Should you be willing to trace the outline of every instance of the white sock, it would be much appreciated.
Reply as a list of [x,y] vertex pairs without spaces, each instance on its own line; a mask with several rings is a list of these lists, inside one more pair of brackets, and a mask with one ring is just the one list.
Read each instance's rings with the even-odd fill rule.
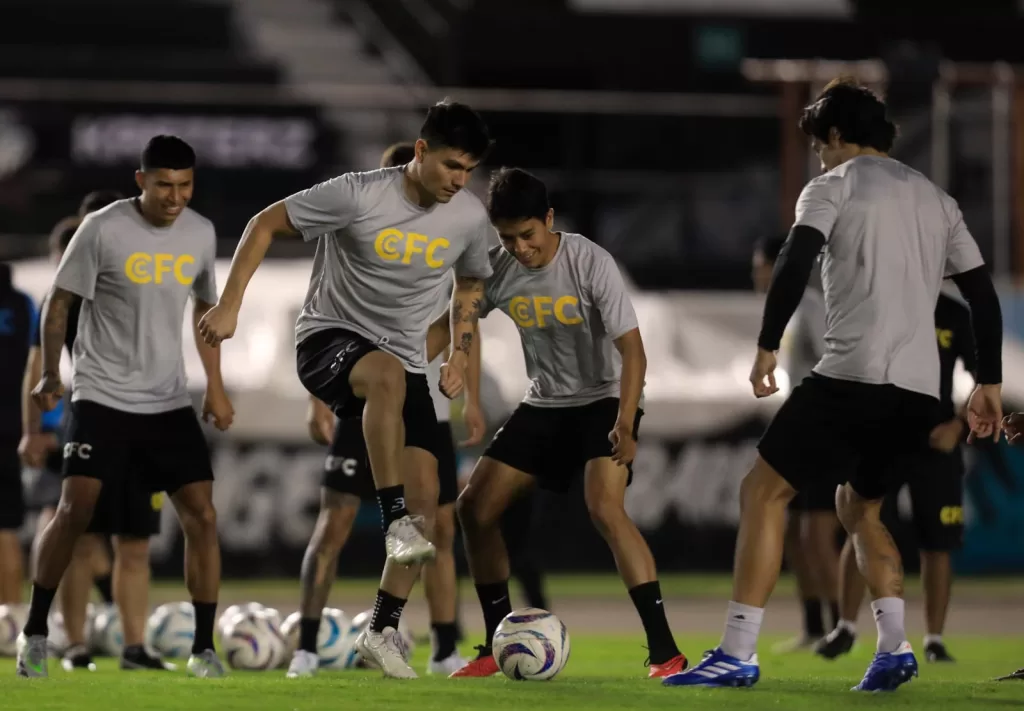
[[756,653],[757,643],[764,613],[764,608],[758,608],[730,601],[728,607],[726,627],[720,646],[724,653],[743,661],[747,661]]
[[875,618],[878,635],[876,651],[883,653],[892,653],[906,640],[904,625],[904,601],[900,598],[888,597],[877,599],[871,603],[871,608]]
[[926,647],[931,644],[935,643],[940,644],[942,643],[942,634],[925,634],[923,641],[923,646]]
[[840,619],[837,625],[837,629],[845,630],[851,634],[851,635],[856,636],[856,623],[850,620]]

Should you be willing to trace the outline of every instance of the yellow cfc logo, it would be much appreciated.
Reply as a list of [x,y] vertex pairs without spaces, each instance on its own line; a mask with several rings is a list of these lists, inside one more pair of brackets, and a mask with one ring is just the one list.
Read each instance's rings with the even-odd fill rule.
[[944,526],[960,525],[964,523],[964,516],[962,507],[958,506],[946,506],[941,508],[940,513],[940,521]]
[[531,297],[519,296],[511,299],[508,306],[508,312],[511,317],[520,328],[543,328],[551,322],[550,316],[557,322],[566,325],[573,325],[582,323],[583,319],[579,312],[579,303],[577,297],[566,295],[556,299],[546,296],[535,296]]
[[442,238],[433,238],[417,233],[404,233],[400,230],[393,228],[383,230],[379,233],[374,243],[375,252],[385,261],[392,262],[400,260],[401,264],[408,265],[412,263],[413,256],[419,254],[426,265],[434,269],[442,268],[445,264],[443,257],[438,255],[438,250],[443,250],[451,246],[449,240]]
[[953,331],[949,329],[944,329],[936,328],[936,334],[939,345],[941,349],[948,349],[952,346],[953,338]]
[[138,284],[162,284],[166,276],[171,275],[179,283],[183,285],[189,285],[193,283],[195,277],[185,273],[184,268],[195,263],[194,257],[188,254],[176,255],[165,253],[150,254],[142,252],[137,252],[130,255],[125,262],[124,271],[129,280]]

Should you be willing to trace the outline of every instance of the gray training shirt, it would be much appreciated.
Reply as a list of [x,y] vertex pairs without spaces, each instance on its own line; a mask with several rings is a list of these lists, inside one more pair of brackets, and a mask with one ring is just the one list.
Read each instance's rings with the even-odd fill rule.
[[984,265],[977,244],[967,229],[956,201],[917,171],[891,158],[858,156],[808,183],[798,199],[795,224],[816,228],[827,238],[821,267],[827,316],[824,356],[813,371],[827,377],[876,384],[890,384],[938,398],[940,385],[939,355],[935,340],[934,309],[943,279]]
[[566,407],[586,404],[604,398],[619,398],[621,359],[613,341],[639,326],[636,315],[615,261],[607,251],[581,235],[563,232],[554,259],[546,266],[536,269],[527,268],[503,247],[492,248],[489,255],[495,274],[486,284],[482,316],[496,308],[505,313],[516,323],[521,339],[528,376],[532,382],[523,402],[542,407]]
[[215,278],[215,231],[212,223],[187,207],[170,227],[151,226],[139,213],[131,200],[120,200],[86,217],[72,238],[57,269],[54,285],[84,299],[73,351],[72,400],[87,400],[126,412],[150,414],[191,406],[182,354],[182,336],[186,303],[190,295],[214,305],[218,297]]
[[426,367],[426,335],[437,303],[451,286],[451,269],[457,276],[485,279],[492,274],[487,252],[491,231],[482,202],[467,190],[459,191],[448,204],[437,204],[425,209],[409,201],[403,190],[403,166],[367,172],[345,174],[286,198],[285,204],[290,221],[306,240],[318,239],[309,289],[296,325],[296,344],[316,332],[337,327],[358,333],[400,359],[408,372],[423,373]]

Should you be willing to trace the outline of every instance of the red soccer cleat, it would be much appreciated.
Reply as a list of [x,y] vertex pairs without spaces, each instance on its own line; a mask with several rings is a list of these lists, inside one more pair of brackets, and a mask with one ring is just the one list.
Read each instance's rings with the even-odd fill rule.
[[450,675],[449,678],[474,678],[489,677],[501,672],[493,656],[489,647],[478,646],[479,653],[478,657]]
[[684,654],[679,654],[666,662],[658,664],[650,664],[648,678],[663,678],[681,672],[688,668],[688,661]]

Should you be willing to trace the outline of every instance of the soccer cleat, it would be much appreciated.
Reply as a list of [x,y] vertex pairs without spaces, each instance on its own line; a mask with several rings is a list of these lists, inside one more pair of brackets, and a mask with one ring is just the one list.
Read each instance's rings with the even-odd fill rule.
[[187,673],[189,677],[206,678],[219,678],[226,675],[224,667],[222,663],[213,649],[208,649],[200,654],[192,654],[187,663]]
[[71,672],[82,669],[90,671],[96,671],[96,666],[89,652],[88,648],[84,645],[74,645],[67,650],[63,656],[61,663],[62,668],[67,672]]
[[1022,668],[1012,673],[995,679],[996,681],[1013,680],[1024,680],[1024,668]]
[[317,654],[309,651],[300,649],[295,652],[289,666],[286,676],[286,678],[297,678],[312,677],[316,675],[319,667],[319,659]]
[[943,662],[952,663],[956,661],[949,653],[943,642],[931,642],[925,646],[925,657],[927,662]]
[[795,653],[813,650],[822,638],[809,636],[804,636],[796,637],[779,643],[773,646],[772,651],[776,654],[784,654]]
[[450,676],[458,671],[467,665],[469,661],[464,658],[456,651],[447,657],[439,661],[434,660],[432,657],[428,664],[427,670],[427,674],[436,675]]
[[36,635],[26,637],[22,631],[17,640],[17,659],[16,672],[18,677],[33,678],[44,678],[48,677],[47,661],[49,653],[46,636]]
[[481,645],[476,647],[478,654],[477,658],[467,663],[460,669],[449,675],[449,678],[474,678],[489,677],[501,672],[493,656],[491,647]]
[[829,660],[835,659],[850,652],[854,645],[856,636],[844,627],[837,627],[826,636],[818,642],[814,649],[815,654]]
[[662,684],[668,686],[752,687],[759,679],[759,665],[757,655],[753,655],[748,661],[743,661],[724,653],[720,648],[716,648],[694,667],[663,678]]
[[369,664],[374,665],[382,671],[385,677],[404,679],[414,679],[419,677],[406,661],[409,655],[403,637],[392,627],[385,627],[382,632],[375,632],[368,628],[363,631],[356,640],[355,647],[358,652]]
[[385,538],[385,546],[388,559],[401,565],[408,566],[433,559],[436,554],[436,547],[423,536],[422,529],[424,525],[424,517],[407,515],[392,522],[388,528]]
[[650,664],[649,669],[648,678],[664,678],[683,671],[688,668],[688,659],[681,653],[665,662],[656,664]]
[[120,660],[120,668],[125,671],[151,670],[168,671],[173,671],[177,669],[177,665],[164,661],[158,656],[150,655],[144,647],[127,647],[122,654]]
[[876,653],[861,682],[850,690],[859,691],[894,691],[901,685],[909,681],[918,674],[918,665],[909,642],[904,642],[892,653]]

